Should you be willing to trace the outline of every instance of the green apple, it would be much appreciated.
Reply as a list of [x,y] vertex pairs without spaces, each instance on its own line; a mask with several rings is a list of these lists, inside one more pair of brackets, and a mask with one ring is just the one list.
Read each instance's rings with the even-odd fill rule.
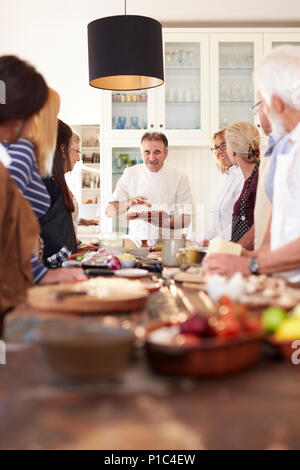
[[265,330],[271,333],[274,333],[275,331],[281,323],[285,320],[286,316],[286,312],[282,308],[276,307],[270,307],[264,311],[262,318],[262,324]]
[[300,317],[294,316],[296,317],[291,317],[284,320],[279,326],[277,330],[274,335],[275,339],[282,341],[286,341],[299,339],[300,341]]

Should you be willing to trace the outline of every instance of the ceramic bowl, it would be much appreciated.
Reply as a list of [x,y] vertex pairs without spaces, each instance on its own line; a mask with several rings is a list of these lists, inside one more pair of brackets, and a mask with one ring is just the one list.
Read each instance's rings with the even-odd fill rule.
[[136,263],[136,259],[135,258],[133,259],[126,259],[120,260],[122,268],[125,269],[129,269],[134,267]]
[[56,375],[65,379],[83,382],[97,382],[103,379],[112,377],[123,369],[128,362],[132,351],[135,339],[134,333],[119,326],[109,326],[93,323],[84,324],[80,321],[69,321],[63,324],[54,321],[43,323],[36,332],[35,339],[42,351],[44,357],[49,367]]

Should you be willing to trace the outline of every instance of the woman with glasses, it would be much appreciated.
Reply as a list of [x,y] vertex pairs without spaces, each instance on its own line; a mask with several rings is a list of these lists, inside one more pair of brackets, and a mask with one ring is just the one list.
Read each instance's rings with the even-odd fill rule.
[[74,143],[72,130],[64,121],[58,120],[58,126],[57,139],[52,171],[52,176],[43,180],[51,198],[51,206],[48,212],[40,219],[42,231],[41,236],[44,243],[43,254],[43,259],[45,264],[51,267],[57,267],[68,258],[70,254],[76,251],[77,245],[76,235],[72,216],[75,211],[74,201],[65,179],[65,173],[72,170],[76,162],[80,160],[78,144]]
[[206,238],[204,241],[204,246],[208,246],[208,241],[216,237],[226,240],[230,240],[231,238],[233,207],[241,192],[244,182],[243,175],[239,167],[234,166],[228,157],[225,138],[225,129],[221,129],[213,135],[212,141],[213,145],[211,149],[214,155],[218,169],[223,174],[224,182],[220,193],[217,195],[212,212],[212,223],[209,229],[206,233]]

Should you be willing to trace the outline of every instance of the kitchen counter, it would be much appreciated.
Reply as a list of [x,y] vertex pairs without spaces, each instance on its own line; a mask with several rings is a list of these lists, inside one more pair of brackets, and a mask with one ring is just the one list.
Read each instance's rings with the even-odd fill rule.
[[[96,385],[72,385],[55,378],[49,370],[38,348],[31,344],[33,327],[48,317],[48,313],[39,313],[23,304],[6,318],[5,327],[6,340],[15,344],[8,343],[7,365],[0,365],[0,449],[215,449],[296,449],[300,447],[299,417],[300,366],[295,366],[278,358],[269,346],[263,347],[261,359],[254,367],[245,372],[219,379],[202,380],[158,376],[149,370],[142,348],[138,348],[128,368],[115,379]],[[131,315],[130,319],[140,325],[150,318],[164,318],[177,308],[164,290],[151,294],[145,311]],[[74,321],[90,321],[90,317],[79,318],[74,316]],[[193,292],[189,298],[193,302]],[[65,316],[57,315],[57,320]]]

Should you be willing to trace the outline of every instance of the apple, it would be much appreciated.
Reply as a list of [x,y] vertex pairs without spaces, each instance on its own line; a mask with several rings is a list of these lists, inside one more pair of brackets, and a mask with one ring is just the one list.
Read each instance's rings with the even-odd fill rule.
[[179,328],[180,326],[180,332],[183,334],[192,334],[196,335],[200,337],[210,337],[214,335],[212,330],[209,324],[207,317],[201,315],[196,313],[196,314],[191,315],[187,320],[181,323],[180,322]]
[[262,324],[265,330],[271,333],[274,333],[286,317],[286,312],[282,308],[276,307],[269,307],[269,308],[265,310],[262,316]]

